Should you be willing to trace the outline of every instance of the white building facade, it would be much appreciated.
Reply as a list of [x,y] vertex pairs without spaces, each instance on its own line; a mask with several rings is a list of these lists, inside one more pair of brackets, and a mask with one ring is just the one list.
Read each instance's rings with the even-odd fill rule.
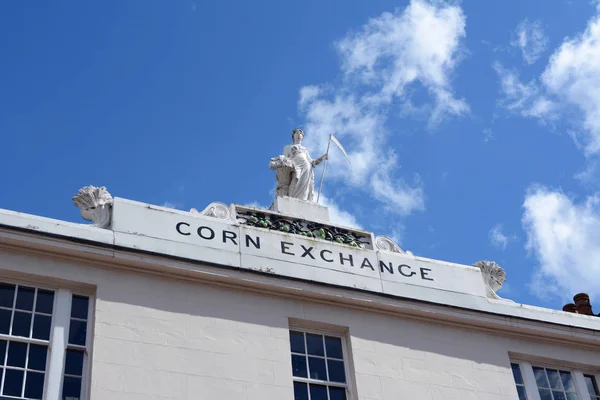
[[96,222],[92,225],[70,223],[0,209],[0,399],[29,399],[156,400],[161,399],[416,400],[591,400],[600,399],[600,318],[518,304],[497,296],[488,276],[478,268],[422,258],[405,253],[385,238],[375,238],[371,233],[330,225],[324,209],[314,211],[320,218],[311,221],[303,204],[281,204],[289,213],[213,204],[202,212],[183,212],[117,198],[99,202],[96,196],[82,207],[82,214]]

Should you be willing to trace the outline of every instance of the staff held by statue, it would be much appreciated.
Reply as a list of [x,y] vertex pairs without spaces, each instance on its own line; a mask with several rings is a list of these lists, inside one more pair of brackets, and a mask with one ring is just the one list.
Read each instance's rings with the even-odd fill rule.
[[[328,156],[329,151],[331,142],[332,142],[341,150],[349,164],[351,164],[348,156],[346,152],[341,144],[333,134],[330,134],[327,148],[326,155]],[[324,178],[328,160],[328,157],[326,157],[325,162],[323,169],[322,174],[319,190],[317,198],[317,203],[319,202],[320,196],[322,189]]]

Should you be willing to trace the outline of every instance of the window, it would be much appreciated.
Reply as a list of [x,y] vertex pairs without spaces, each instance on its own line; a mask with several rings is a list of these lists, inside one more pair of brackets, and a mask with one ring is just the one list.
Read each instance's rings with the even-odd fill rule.
[[[84,376],[84,363],[87,352],[87,330],[89,297],[76,295],[65,289],[49,289],[16,283],[0,282],[0,399],[42,399],[48,397],[60,398],[64,400],[81,400],[81,389]],[[53,335],[54,330],[68,329],[68,339],[62,335]],[[62,397],[58,396],[61,386],[64,386]]]
[[513,375],[516,385],[519,398],[519,400],[528,400],[525,384],[523,378],[519,364],[513,363],[511,365]]
[[537,365],[524,361],[511,361],[511,367],[518,395],[519,400],[600,400],[600,394],[597,383],[598,375],[576,369],[570,370],[559,366]]
[[68,346],[66,351],[63,384],[63,399],[68,400],[75,400],[81,398],[84,360],[86,351],[87,331],[87,324],[89,304],[89,298],[73,294],[71,302],[71,308],[68,339]]
[[346,400],[348,396],[347,372],[343,338],[336,336],[307,331],[290,330],[290,342],[294,389],[294,400]]
[[577,394],[576,387],[572,374],[568,371],[539,367],[534,366],[533,369],[534,374],[541,400],[577,400],[579,399]]
[[45,378],[54,300],[54,292],[37,288],[4,283],[0,283],[0,393],[4,396],[10,396],[23,399],[42,399]]
[[584,378],[589,395],[592,400],[600,400],[600,393],[595,377],[592,375],[584,375]]

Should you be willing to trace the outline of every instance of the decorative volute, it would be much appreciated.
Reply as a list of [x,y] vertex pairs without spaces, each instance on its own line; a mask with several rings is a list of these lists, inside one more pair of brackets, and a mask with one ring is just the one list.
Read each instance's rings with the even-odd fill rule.
[[84,220],[93,222],[92,226],[106,229],[110,228],[113,198],[104,186],[100,187],[90,185],[79,189],[78,193],[73,196],[72,199],[76,207],[80,208],[80,213]]
[[375,239],[376,248],[380,250],[400,253],[403,254],[408,254],[400,248],[392,239],[386,236],[377,236]]
[[194,208],[190,210],[191,213],[200,214],[206,216],[227,220],[231,218],[231,212],[230,208],[226,205],[222,203],[218,202],[211,203],[201,212]]
[[503,268],[493,261],[483,260],[475,263],[473,266],[481,269],[483,279],[486,285],[487,297],[497,299],[502,299],[496,293],[502,286],[506,279],[506,274]]

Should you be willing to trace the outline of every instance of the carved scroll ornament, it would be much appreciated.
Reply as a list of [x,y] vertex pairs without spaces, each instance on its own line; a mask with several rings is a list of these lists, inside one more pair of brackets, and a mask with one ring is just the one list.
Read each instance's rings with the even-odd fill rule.
[[487,297],[497,299],[502,299],[496,293],[502,286],[506,279],[506,275],[505,270],[496,263],[496,262],[485,260],[476,262],[473,266],[479,268],[480,268],[484,282],[485,282],[486,286]]
[[80,213],[84,220],[93,222],[92,226],[107,229],[110,227],[111,219],[113,198],[104,186],[100,187],[90,185],[79,189],[78,193],[73,196],[72,199],[76,207],[80,208]]

